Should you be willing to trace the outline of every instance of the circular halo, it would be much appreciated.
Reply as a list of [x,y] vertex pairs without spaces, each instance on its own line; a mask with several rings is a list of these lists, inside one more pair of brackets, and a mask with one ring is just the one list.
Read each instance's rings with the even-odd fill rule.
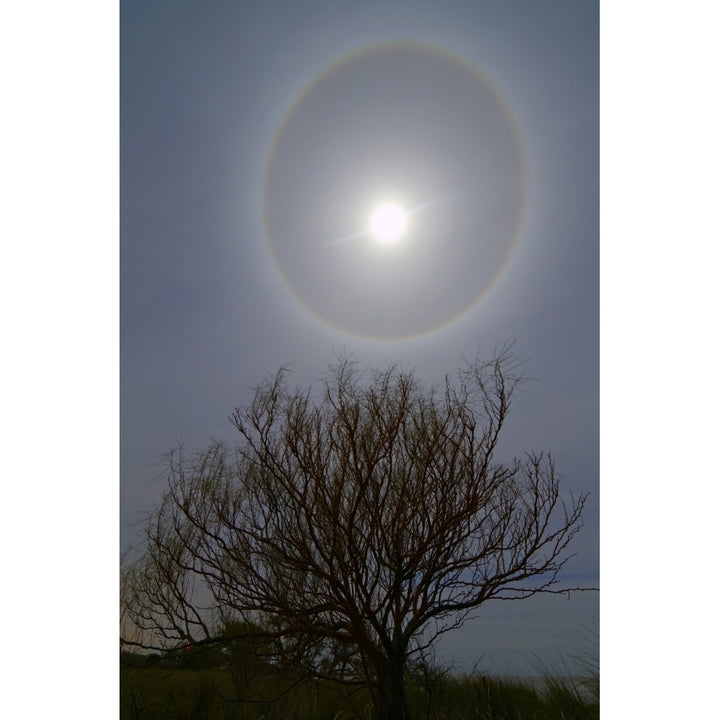
[[[493,85],[471,64],[443,50],[413,43],[392,43],[368,48],[332,64],[305,87],[283,117],[270,149],[263,182],[263,214],[266,237],[276,269],[297,300],[315,316],[337,330],[367,339],[396,340],[424,335],[453,322],[478,303],[497,280],[510,259],[519,235],[525,195],[525,165],[520,140],[512,115]],[[385,242],[394,252],[378,252],[378,242],[368,227],[367,206],[379,198],[397,198],[397,206],[407,208],[402,242]]]

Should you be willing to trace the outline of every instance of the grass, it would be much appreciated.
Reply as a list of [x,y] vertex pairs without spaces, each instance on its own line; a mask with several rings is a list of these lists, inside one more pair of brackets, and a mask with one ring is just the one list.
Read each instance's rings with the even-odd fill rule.
[[[194,669],[171,669],[156,667],[130,667],[121,664],[120,720],[370,720],[373,712],[366,691],[351,695],[336,686],[308,681],[290,687],[288,681],[278,677],[256,678],[244,686],[246,702],[234,702],[238,688],[229,671],[218,668]],[[412,676],[408,680],[408,701],[413,720],[572,720],[597,720],[599,716],[599,700],[583,683],[590,678],[572,678],[546,674],[536,686],[471,673],[463,676],[441,674],[430,684]],[[283,690],[288,692],[273,703],[262,702],[259,696],[277,694]]]

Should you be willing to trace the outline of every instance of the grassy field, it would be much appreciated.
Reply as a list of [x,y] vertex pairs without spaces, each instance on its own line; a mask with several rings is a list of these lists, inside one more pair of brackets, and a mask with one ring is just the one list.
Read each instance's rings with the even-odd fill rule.
[[[366,690],[350,694],[344,687],[310,681],[300,682],[293,686],[289,679],[276,676],[247,678],[224,668],[171,668],[154,665],[128,665],[121,662],[120,682],[121,720],[361,720],[370,720],[373,711]],[[485,677],[479,674],[456,676],[440,673],[434,676],[413,676],[408,678],[408,699],[412,718],[416,720],[597,720],[599,716],[599,679],[597,675],[571,679],[548,675],[532,683],[524,683],[516,679]],[[278,695],[278,699],[270,704],[260,699]]]

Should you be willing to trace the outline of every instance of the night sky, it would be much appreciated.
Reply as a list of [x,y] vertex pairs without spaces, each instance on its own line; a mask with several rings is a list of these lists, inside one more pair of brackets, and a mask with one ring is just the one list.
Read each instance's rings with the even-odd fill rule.
[[[211,438],[234,439],[227,417],[265,374],[289,365],[298,384],[315,383],[338,352],[350,352],[361,363],[411,366],[428,383],[438,382],[478,352],[484,356],[511,339],[531,379],[512,410],[502,450],[509,455],[532,449],[551,451],[567,491],[591,494],[565,579],[574,584],[599,585],[599,128],[598,3],[577,1],[527,2],[132,2],[120,6],[120,551],[139,540],[138,521],[163,492],[163,454],[179,443],[199,449]],[[463,668],[528,671],[531,652],[550,664],[583,650],[599,616],[597,592],[483,606],[477,620],[442,641],[438,654]],[[367,231],[372,208],[385,201],[398,202],[408,214],[406,233],[394,243],[381,243]]]

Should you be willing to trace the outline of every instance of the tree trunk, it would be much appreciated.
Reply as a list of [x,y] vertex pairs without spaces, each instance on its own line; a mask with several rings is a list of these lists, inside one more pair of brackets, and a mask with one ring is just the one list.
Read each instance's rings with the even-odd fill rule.
[[376,694],[374,692],[375,720],[409,720],[409,716],[404,681],[404,662],[394,662],[387,665],[378,673]]

